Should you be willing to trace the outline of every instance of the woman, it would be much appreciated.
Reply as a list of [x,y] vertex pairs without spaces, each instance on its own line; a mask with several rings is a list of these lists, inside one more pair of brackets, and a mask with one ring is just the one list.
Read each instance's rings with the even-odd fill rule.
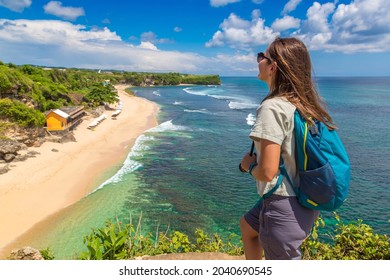
[[[241,167],[256,179],[258,193],[262,197],[275,186],[279,176],[279,166],[281,156],[290,179],[297,183],[297,168],[294,156],[295,152],[294,123],[294,113],[296,109],[311,123],[310,117],[322,121],[331,129],[335,128],[331,118],[324,107],[313,83],[311,75],[311,63],[310,56],[306,47],[301,41],[295,38],[277,38],[272,42],[264,53],[259,53],[257,57],[259,72],[258,78],[268,84],[269,94],[265,97],[257,111],[257,116],[255,124],[249,136],[255,143],[257,154],[247,154],[242,158]],[[318,215],[318,211],[302,207],[298,202],[294,192],[287,180],[283,180],[278,189],[267,198],[261,200],[248,212],[240,220],[240,225],[246,259],[261,259],[264,249],[265,259],[301,259],[300,245],[310,232],[314,222]]]

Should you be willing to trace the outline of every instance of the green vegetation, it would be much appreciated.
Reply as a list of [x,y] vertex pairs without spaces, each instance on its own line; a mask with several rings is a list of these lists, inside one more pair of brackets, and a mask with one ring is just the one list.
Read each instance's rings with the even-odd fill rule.
[[80,254],[80,259],[89,260],[110,260],[131,259],[138,256],[149,255],[156,255],[170,253],[207,252],[221,252],[233,255],[243,255],[242,247],[234,244],[239,243],[239,236],[231,234],[226,243],[217,233],[210,237],[201,230],[197,229],[195,232],[195,240],[193,244],[187,235],[178,231],[167,232],[163,233],[157,231],[155,237],[150,232],[146,237],[139,232],[140,222],[135,230],[132,224],[123,225],[119,222],[114,223],[108,220],[105,227],[97,229],[93,229],[91,234],[83,238],[88,250]]
[[318,228],[326,226],[322,218],[317,220],[311,236],[302,244],[301,249],[305,259],[310,259],[331,260],[335,259],[340,260],[390,260],[390,241],[389,236],[374,233],[373,229],[361,220],[348,224],[344,224],[336,213],[335,217],[338,223],[336,224],[335,235],[331,236],[333,242],[330,244],[320,242],[318,236]]
[[183,75],[181,83],[184,84],[192,84],[211,85],[219,85],[220,83],[220,79],[218,75],[201,76],[189,75]]
[[85,95],[85,98],[92,107],[97,107],[102,104],[107,103],[114,103],[118,98],[117,92],[116,91],[114,87],[110,84],[105,85],[101,83],[96,83],[91,86],[89,93]]
[[[233,234],[228,237],[226,241],[217,234],[209,236],[200,229],[196,229],[193,240],[187,235],[179,231],[165,232],[157,232],[154,236],[151,232],[147,236],[143,236],[139,230],[141,221],[139,220],[137,228],[135,230],[131,222],[125,225],[118,221],[115,222],[107,221],[105,227],[94,229],[88,236],[84,237],[84,243],[87,247],[87,251],[80,254],[80,259],[100,260],[111,259],[109,260],[128,259],[132,259],[138,256],[171,253],[204,252],[220,252],[232,255],[243,255],[242,243],[239,236]],[[324,220],[320,217],[316,222],[311,235],[302,245],[301,248],[303,255],[303,259],[332,260],[352,259],[361,260],[390,260],[390,248],[389,237],[386,235],[375,234],[371,228],[360,220],[356,222],[348,224],[342,223],[336,213],[335,215],[337,222],[336,228],[334,234],[330,234],[332,241],[331,243],[321,242],[319,239],[318,229],[325,226]]]
[[43,126],[45,122],[45,118],[44,114],[40,112],[26,106],[22,103],[17,100],[4,99],[0,100],[0,116],[15,120],[19,125],[23,127],[32,126]]
[[[117,94],[113,86],[114,84],[125,83],[135,86],[145,86],[178,85],[182,83],[201,84],[220,84],[220,78],[216,75],[192,75],[176,73],[149,73],[121,72],[117,71],[105,72],[91,70],[77,69],[42,68],[30,65],[24,65],[18,66],[11,63],[5,64],[0,61],[0,123],[9,123],[21,126],[43,126],[45,122],[43,113],[51,109],[59,108],[63,106],[83,105],[87,108],[94,108],[105,103],[112,103],[117,101]],[[0,138],[6,126],[1,124],[0,129]]]
[[40,253],[44,260],[54,260],[55,258],[53,253],[50,248],[46,248],[38,251],[40,252]]

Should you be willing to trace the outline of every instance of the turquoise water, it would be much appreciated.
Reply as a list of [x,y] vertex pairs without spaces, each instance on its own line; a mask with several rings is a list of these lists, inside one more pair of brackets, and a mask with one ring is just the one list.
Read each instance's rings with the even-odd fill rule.
[[[249,176],[238,171],[238,165],[251,144],[248,135],[253,124],[257,106],[267,92],[266,86],[255,78],[230,78],[222,78],[222,86],[192,86],[135,88],[137,95],[158,103],[161,107],[158,126],[150,130],[140,137],[123,165],[114,167],[108,177],[113,176],[101,185],[98,190],[53,218],[52,228],[34,241],[37,247],[51,247],[58,259],[72,258],[85,248],[81,239],[94,227],[103,226],[106,219],[128,221],[131,215],[134,224],[142,214],[142,226],[145,233],[168,228],[182,231],[191,235],[197,227],[209,232],[218,232],[223,235],[231,233],[239,233],[238,220],[257,200],[255,183]],[[349,154],[352,167],[352,179],[349,198],[338,212],[342,219],[348,221],[361,219],[380,233],[390,234],[390,192],[388,187],[390,156],[389,116],[390,112],[390,78],[318,78],[318,86],[339,129],[339,133]],[[330,214],[323,214],[326,220],[332,221]]]

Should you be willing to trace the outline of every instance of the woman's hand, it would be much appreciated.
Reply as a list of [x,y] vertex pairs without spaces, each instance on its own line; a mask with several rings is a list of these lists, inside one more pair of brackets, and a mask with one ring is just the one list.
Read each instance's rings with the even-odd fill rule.
[[[265,139],[260,140],[260,156],[259,160],[258,165],[253,168],[251,173],[253,177],[257,180],[264,182],[270,182],[276,175],[279,169],[280,153],[280,145]],[[248,172],[250,167],[251,163],[256,162],[257,158],[255,153],[251,156],[249,152],[242,158],[241,165],[242,169]]]

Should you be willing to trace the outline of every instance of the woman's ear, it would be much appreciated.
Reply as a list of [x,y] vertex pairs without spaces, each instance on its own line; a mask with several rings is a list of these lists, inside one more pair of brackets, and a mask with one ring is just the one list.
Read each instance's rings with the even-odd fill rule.
[[272,61],[271,66],[271,68],[270,69],[273,74],[276,72],[277,68],[277,62],[276,61]]

